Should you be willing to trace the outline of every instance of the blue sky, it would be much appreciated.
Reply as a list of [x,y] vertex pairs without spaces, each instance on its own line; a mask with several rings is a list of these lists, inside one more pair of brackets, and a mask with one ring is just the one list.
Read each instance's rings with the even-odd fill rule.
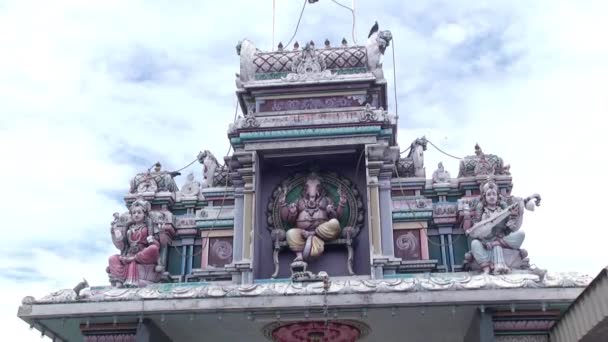
[[[92,1],[70,0],[48,2],[0,1],[0,140],[3,161],[0,176],[4,183],[0,208],[5,233],[0,264],[0,317],[15,340],[40,340],[14,317],[22,296],[41,296],[57,289],[72,287],[84,276],[93,284],[104,284],[106,259],[114,252],[108,232],[113,212],[123,210],[121,196],[127,191],[129,179],[159,159],[167,169],[176,169],[190,162],[200,150],[209,149],[220,158],[228,148],[226,130],[234,114],[235,98],[234,72],[239,72],[235,44],[246,37],[264,51],[272,47],[272,1]],[[399,118],[399,142],[403,148],[422,134],[442,148],[458,156],[470,155],[478,141],[486,153],[500,154],[511,167],[515,183],[514,194],[525,196],[537,191],[543,195],[543,205],[525,217],[526,247],[534,264],[555,271],[578,271],[594,275],[606,263],[604,243],[608,237],[600,219],[606,190],[606,157],[603,153],[606,109],[603,91],[608,74],[608,47],[603,33],[608,30],[604,17],[608,7],[604,1],[391,1],[357,0],[356,39],[362,45],[375,20],[394,35]],[[336,45],[344,36],[351,43],[351,13],[328,0],[320,0],[317,4],[307,5],[296,38],[299,42],[330,39]],[[276,0],[275,43],[291,38],[303,1]],[[428,177],[440,160],[455,177],[459,163],[430,147],[425,156]],[[390,111],[394,113],[392,48],[388,49],[383,63],[390,90]],[[200,166],[190,168],[200,177]]]

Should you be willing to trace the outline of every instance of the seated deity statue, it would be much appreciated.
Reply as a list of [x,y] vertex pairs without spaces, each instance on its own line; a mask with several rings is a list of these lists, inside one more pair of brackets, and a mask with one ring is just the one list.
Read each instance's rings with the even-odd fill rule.
[[338,188],[339,203],[336,205],[323,186],[321,177],[315,173],[311,173],[306,179],[300,197],[294,203],[286,203],[286,196],[287,192],[284,188],[279,200],[281,219],[293,226],[286,234],[286,239],[290,248],[296,255],[295,261],[303,261],[320,256],[324,251],[325,242],[338,238],[341,232],[340,219],[343,213],[347,200],[341,188]]
[[130,217],[125,226],[121,226],[117,223],[118,219],[117,214],[115,214],[115,220],[112,224],[111,232],[113,244],[122,252],[109,258],[109,264],[106,270],[109,276],[112,286],[121,287],[141,287],[150,283],[154,283],[160,280],[161,275],[156,268],[159,258],[160,242],[157,236],[155,236],[150,218],[150,203],[142,199],[139,199],[132,203],[129,209]]
[[490,180],[482,185],[480,191],[481,197],[472,216],[469,208],[465,207],[463,214],[464,219],[463,226],[467,235],[472,238],[471,251],[464,256],[468,263],[476,262],[484,273],[503,274],[511,271],[510,265],[505,261],[505,254],[506,250],[518,251],[519,257],[526,260],[527,252],[521,248],[525,235],[524,231],[519,230],[522,224],[524,209],[533,210],[535,206],[540,205],[540,196],[536,194],[524,199],[499,194],[498,185]]
[[439,162],[438,167],[438,169],[433,172],[432,179],[434,184],[439,183],[449,183],[450,181],[450,175],[448,171],[446,171],[444,167],[442,162]]

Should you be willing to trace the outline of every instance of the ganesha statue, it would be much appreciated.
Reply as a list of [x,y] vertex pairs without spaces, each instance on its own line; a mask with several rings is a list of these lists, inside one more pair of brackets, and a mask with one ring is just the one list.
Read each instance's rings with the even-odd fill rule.
[[[112,241],[120,253],[110,257],[107,269],[111,285],[117,287],[141,287],[151,283],[160,282],[164,269],[164,260],[165,254],[163,250],[170,244],[170,239],[174,232],[172,220],[172,216],[165,214],[168,210],[164,208],[159,212],[151,212],[151,206],[149,202],[143,199],[138,199],[130,205],[128,213],[121,215],[115,213],[111,228]],[[171,222],[167,221],[167,217],[171,217]]]
[[348,255],[347,269],[349,274],[354,274],[352,267],[353,252],[352,247],[352,240],[360,230],[363,224],[363,204],[354,184],[342,177],[332,174],[320,174],[316,172],[288,178],[279,186],[275,190],[269,204],[269,228],[275,244],[275,269],[274,278],[278,272],[278,250],[285,244],[296,255],[292,263],[292,271],[296,265],[303,265],[305,270],[306,262],[320,257],[324,252],[327,243],[342,244],[347,247]]
[[489,180],[480,187],[480,199],[474,203],[474,210],[472,214],[467,204],[463,211],[463,226],[465,233],[472,239],[470,252],[465,254],[465,267],[472,270],[478,269],[486,273],[500,274],[509,273],[512,268],[524,269],[529,268],[529,262],[526,251],[521,248],[526,234],[520,230],[523,220],[524,208],[532,211],[535,207],[540,205],[540,195],[535,194],[524,199],[507,195],[501,194],[495,181]]
[[342,216],[346,200],[341,188],[338,189],[339,201],[337,205],[326,193],[319,175],[312,173],[306,178],[301,197],[290,204],[286,204],[286,192],[284,191],[279,201],[282,219],[295,226],[287,231],[287,242],[290,248],[296,255],[295,262],[319,256],[323,253],[325,241],[333,240],[339,236],[341,229],[338,218]]

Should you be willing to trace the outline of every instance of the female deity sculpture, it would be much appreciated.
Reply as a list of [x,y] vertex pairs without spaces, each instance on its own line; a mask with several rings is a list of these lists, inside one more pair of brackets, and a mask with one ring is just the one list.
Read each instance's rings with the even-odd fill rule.
[[504,250],[507,249],[519,251],[520,257],[525,259],[527,251],[520,249],[525,237],[525,233],[519,230],[522,224],[524,207],[529,210],[533,210],[535,206],[540,205],[540,196],[535,194],[524,199],[515,197],[504,197],[499,194],[498,186],[490,180],[481,186],[481,198],[475,209],[473,218],[468,207],[465,207],[463,214],[464,219],[463,226],[467,235],[473,238],[471,245],[471,250],[465,257],[469,263],[476,261],[484,273],[502,274],[510,272],[510,268],[505,261]]
[[339,221],[343,213],[347,200],[341,188],[338,188],[339,202],[336,208],[333,200],[327,195],[326,190],[322,184],[322,180],[316,173],[312,173],[306,178],[301,196],[294,203],[286,204],[286,189],[283,189],[279,202],[281,219],[294,226],[286,232],[287,243],[292,251],[296,253],[295,261],[303,261],[323,254],[325,242],[335,239],[340,235],[341,229]]
[[149,215],[150,211],[150,203],[142,199],[139,199],[132,203],[129,209],[130,217],[125,226],[121,227],[115,219],[112,225],[111,231],[113,244],[121,251],[121,254],[112,255],[109,259],[109,265],[106,270],[109,276],[112,286],[121,287],[125,286],[130,287],[139,287],[159,281],[161,274],[155,269],[159,258],[160,240],[155,236]]

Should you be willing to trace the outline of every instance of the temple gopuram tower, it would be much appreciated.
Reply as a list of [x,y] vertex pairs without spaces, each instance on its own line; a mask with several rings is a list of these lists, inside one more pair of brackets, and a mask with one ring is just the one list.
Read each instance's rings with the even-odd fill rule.
[[[424,137],[411,137],[411,145],[403,147],[397,145],[398,121],[388,107],[387,86],[381,60],[392,39],[391,32],[373,27],[365,45],[312,41],[267,52],[258,50],[252,41],[242,40],[237,46],[240,62],[235,88],[242,114],[229,126],[227,136],[234,152],[219,159],[206,149],[198,155],[204,177],[198,180],[192,173],[182,180],[159,165],[134,176],[125,196],[125,213],[115,213],[109,236],[117,251],[107,260],[108,285],[81,283],[73,289],[61,290],[41,298],[25,297],[17,315],[54,341],[282,341],[440,341],[453,342],[500,341],[567,341],[572,329],[566,320],[582,313],[585,309],[568,309],[579,295],[582,299],[607,285],[605,272],[583,293],[591,278],[574,273],[553,273],[529,265],[536,252],[522,249],[525,237],[524,213],[540,205],[540,194],[520,198],[512,194],[513,182],[508,166],[500,156],[485,153],[478,144],[462,162],[455,178],[441,165],[428,174],[424,161],[428,140]],[[594,329],[606,325],[604,306],[585,316],[592,324],[577,337],[592,336]]]

